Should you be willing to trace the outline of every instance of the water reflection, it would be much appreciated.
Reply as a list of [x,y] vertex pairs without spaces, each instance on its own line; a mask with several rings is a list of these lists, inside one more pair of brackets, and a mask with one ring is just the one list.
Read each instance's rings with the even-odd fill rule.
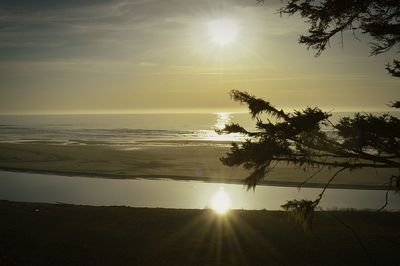
[[[139,207],[185,208],[200,209],[212,207],[210,200],[220,190],[221,184],[190,181],[158,180],[128,180],[59,176],[55,175],[19,173],[0,171],[0,199],[17,201],[40,202],[61,202],[74,204],[95,205],[121,205]],[[243,185],[229,184],[223,184],[224,192],[229,195],[230,209],[260,209],[281,210],[281,205],[292,199],[315,199],[322,189],[306,188],[299,190],[293,187],[282,187],[258,186],[255,191],[247,191]],[[385,198],[385,191],[376,191],[341,189],[328,189],[320,205],[325,208],[336,208],[377,209],[383,205]],[[388,209],[400,210],[400,197],[394,193],[390,193]]]
[[225,192],[223,187],[220,187],[218,191],[212,198],[211,203],[212,209],[216,212],[221,215],[226,214],[229,210],[231,206],[230,198],[229,197],[227,193]]
[[215,130],[220,130],[224,128],[226,124],[230,124],[233,117],[233,114],[228,112],[220,112],[215,114],[216,116],[216,121],[214,125],[212,130],[208,130],[204,131],[204,140],[213,141],[225,141],[230,142],[235,141],[239,141],[243,140],[243,136],[240,134],[221,134],[221,135],[216,133]]
[[226,124],[230,123],[231,121],[232,114],[227,112],[220,112],[216,114],[217,116],[217,120],[214,126],[216,129],[220,129],[220,130],[224,128]]

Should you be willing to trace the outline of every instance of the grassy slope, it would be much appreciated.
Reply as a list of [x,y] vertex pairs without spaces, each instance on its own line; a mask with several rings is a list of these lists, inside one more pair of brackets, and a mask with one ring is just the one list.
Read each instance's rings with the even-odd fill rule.
[[[119,207],[98,207],[9,202],[0,200],[0,265],[368,265],[368,261],[350,232],[330,217],[322,214],[317,215],[313,233],[305,233],[287,218],[287,214],[282,212],[260,211],[232,211],[229,216],[222,218],[216,216],[212,211],[199,210],[154,209]],[[355,228],[363,240],[370,254],[378,265],[397,265],[399,259],[400,213],[338,212],[333,213]]]

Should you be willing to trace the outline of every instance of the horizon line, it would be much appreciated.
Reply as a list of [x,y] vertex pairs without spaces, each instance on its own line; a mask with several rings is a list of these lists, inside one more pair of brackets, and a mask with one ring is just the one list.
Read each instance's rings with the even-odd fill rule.
[[[236,109],[228,108],[224,110],[222,109],[157,109],[135,110],[120,110],[116,111],[110,110],[88,111],[84,110],[74,111],[67,111],[63,112],[57,111],[19,112],[0,112],[0,116],[38,115],[122,115],[145,114],[208,114],[227,113],[234,114],[243,113],[247,113],[250,111],[246,108],[238,108]],[[388,107],[386,108],[319,108],[328,113],[337,113],[352,112],[356,113],[375,112],[400,112],[400,110],[393,108]],[[300,108],[296,108],[292,107],[290,108],[281,108],[286,112],[292,112],[296,110],[302,110],[306,107]]]

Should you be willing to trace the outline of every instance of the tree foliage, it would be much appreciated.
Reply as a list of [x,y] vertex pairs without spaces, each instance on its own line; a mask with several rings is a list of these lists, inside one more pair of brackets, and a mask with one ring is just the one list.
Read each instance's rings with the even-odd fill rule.
[[[233,143],[231,151],[221,158],[222,163],[229,166],[241,165],[252,172],[244,181],[248,188],[255,188],[257,184],[267,176],[276,163],[282,162],[308,170],[318,168],[304,183],[325,168],[336,170],[319,195],[315,200],[292,200],[281,206],[290,212],[306,230],[311,229],[313,213],[318,206],[326,189],[339,173],[347,169],[351,170],[366,167],[399,169],[398,175],[388,177],[388,190],[400,191],[400,120],[388,114],[378,116],[358,113],[351,117],[342,118],[337,124],[332,124],[329,119],[331,115],[316,107],[288,113],[276,108],[269,102],[244,92],[233,90],[230,94],[234,100],[248,106],[252,118],[256,120],[256,131],[251,132],[237,124],[228,124],[218,133],[241,133],[248,137],[242,144]],[[358,31],[371,36],[373,40],[371,44],[371,55],[381,54],[393,49],[400,53],[400,0],[287,0],[280,10],[280,14],[299,15],[309,24],[308,33],[300,36],[299,42],[316,51],[318,57],[327,47],[331,38],[341,33],[343,43],[343,32],[348,30],[353,32],[355,39]],[[391,76],[400,77],[400,60],[393,58],[393,62],[386,65],[386,69]],[[263,113],[275,118],[276,122],[260,119]],[[394,108],[400,108],[400,100],[389,105]],[[387,205],[388,192],[385,205],[381,209]]]
[[[280,10],[281,14],[287,14],[289,15],[298,14],[306,20],[309,25],[308,34],[300,36],[299,42],[308,46],[308,48],[316,49],[316,56],[320,55],[326,48],[330,40],[334,35],[344,33],[342,31],[351,30],[356,38],[356,30],[360,29],[362,33],[370,35],[373,39],[371,46],[371,54],[375,55],[387,52],[391,49],[395,49],[396,52],[400,52],[400,2],[397,0],[326,0],[322,1],[318,0],[288,0],[284,6]],[[393,62],[386,65],[386,69],[391,76],[400,77],[400,60],[394,58]]]
[[[318,168],[316,172],[303,182],[304,183],[325,168],[338,169],[327,182],[319,196],[314,200],[289,201],[281,207],[288,211],[307,229],[311,229],[313,213],[318,206],[326,189],[339,173],[346,169],[354,169],[366,167],[399,169],[399,175],[388,177],[388,191],[386,195],[386,202],[380,210],[387,206],[389,190],[400,191],[400,120],[388,114],[377,116],[357,113],[354,117],[343,118],[335,125],[328,118],[332,115],[317,108],[308,108],[290,113],[277,109],[269,102],[246,93],[235,90],[230,94],[235,101],[248,105],[252,118],[256,120],[256,132],[251,132],[237,124],[228,124],[218,133],[241,133],[248,137],[242,144],[233,143],[231,151],[221,158],[222,163],[229,166],[242,165],[252,173],[244,180],[248,188],[254,188],[271,170],[277,162],[284,162],[308,170]],[[337,34],[341,34],[343,44],[343,32],[348,30],[353,32],[355,39],[357,31],[372,36],[371,55],[377,55],[393,49],[400,53],[400,0],[287,0],[279,12],[288,15],[299,14],[309,25],[308,33],[300,36],[299,42],[316,51],[318,57],[329,45],[330,39]],[[395,77],[400,77],[400,60],[394,59],[385,66],[389,74]],[[259,116],[264,113],[276,118],[276,122],[264,121]],[[389,104],[394,108],[400,108],[400,100]],[[258,4],[264,0],[257,0]]]
[[[306,108],[302,110],[288,113],[278,109],[269,102],[238,90],[232,90],[231,97],[236,101],[248,106],[251,116],[256,122],[256,131],[250,131],[237,124],[229,124],[217,132],[222,134],[237,133],[244,134],[247,138],[243,143],[232,143],[231,151],[221,158],[222,163],[228,166],[242,166],[252,172],[244,181],[248,188],[255,188],[257,184],[264,179],[277,163],[281,162],[301,168],[308,171],[317,169],[314,174],[325,168],[336,170],[328,181],[320,194],[315,200],[289,201],[281,207],[290,210],[302,223],[305,228],[311,228],[312,212],[317,208],[326,189],[339,173],[347,169],[351,170],[368,167],[400,169],[400,119],[388,114],[378,115],[356,113],[354,117],[345,117],[335,124],[330,121],[331,114],[323,111],[318,108]],[[388,177],[388,186],[391,190],[400,191],[400,175]],[[275,121],[262,119],[263,114],[273,117]]]

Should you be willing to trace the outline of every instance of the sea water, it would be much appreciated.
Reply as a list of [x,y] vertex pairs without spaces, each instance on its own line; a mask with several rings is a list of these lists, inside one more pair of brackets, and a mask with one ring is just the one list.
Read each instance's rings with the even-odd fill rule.
[[[214,130],[221,129],[228,123],[237,123],[249,130],[254,130],[256,121],[247,113],[235,113],[221,112],[219,113],[179,114],[116,114],[82,115],[0,115],[0,142],[19,143],[23,142],[71,145],[85,145],[89,144],[106,145],[112,145],[124,147],[139,147],[145,145],[193,145],[195,142],[213,144],[224,142],[228,145],[233,141],[241,141],[245,137],[238,134],[218,135]],[[342,117],[350,115],[352,113],[345,113],[333,112],[331,120],[334,124]]]

